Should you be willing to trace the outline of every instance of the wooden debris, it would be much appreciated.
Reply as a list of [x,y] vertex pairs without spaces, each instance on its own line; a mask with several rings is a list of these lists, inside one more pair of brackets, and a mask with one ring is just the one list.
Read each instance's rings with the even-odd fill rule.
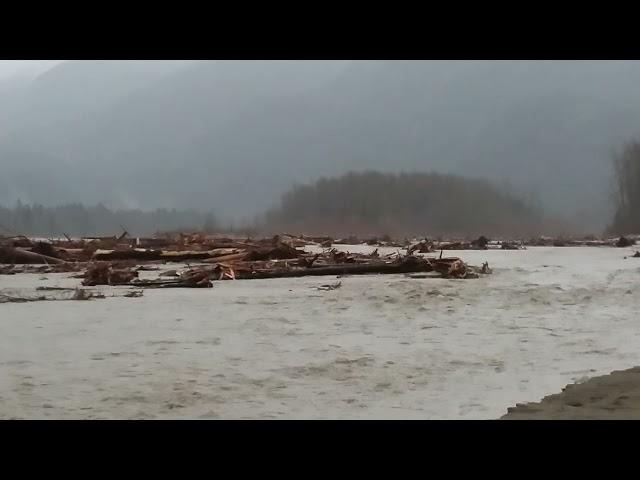
[[170,270],[163,272],[159,275],[162,277],[178,277],[179,275],[177,272],[177,270]]
[[342,286],[342,282],[340,281],[334,284],[321,285],[320,287],[317,287],[317,290],[324,291],[330,291],[338,289]]
[[14,275],[17,273],[23,273],[19,271],[21,270],[16,271],[15,267],[12,265],[0,265],[0,275]]
[[138,277],[138,272],[128,268],[122,269],[115,269],[111,263],[101,262],[90,266],[85,274],[85,278],[82,283],[84,286],[109,285],[125,285],[130,284],[133,279]]
[[178,279],[172,280],[164,280],[160,279],[150,280],[137,280],[130,283],[133,286],[145,288],[210,288],[213,286],[210,280],[212,272],[201,268],[197,269],[191,269],[182,274]]
[[[93,260],[100,261],[134,260],[139,261],[158,261],[162,259],[162,251],[158,250],[132,249],[126,249],[122,250],[96,250],[93,255]],[[180,259],[176,261],[184,261]]]
[[434,250],[433,243],[426,239],[421,241],[408,247],[407,252],[408,255],[411,255],[415,253],[432,253]]
[[134,291],[127,292],[127,293],[123,295],[123,297],[130,298],[138,298],[143,296],[143,291],[141,290],[132,290]]
[[34,298],[30,298],[16,297],[0,294],[0,304],[5,303],[23,303],[48,300],[43,296]]
[[59,254],[51,243],[39,241],[34,244],[30,251],[44,256],[48,258],[59,258]]
[[12,247],[2,247],[0,250],[0,263],[9,264],[59,264],[66,263],[65,261],[58,258],[52,257],[20,248]]
[[293,278],[297,277],[310,276],[380,274],[391,274],[406,273],[426,271],[433,271],[434,267],[430,260],[413,256],[408,256],[393,262],[373,261],[366,263],[346,263],[320,266],[316,266],[309,268],[291,267],[287,268],[277,268],[265,270],[253,269],[248,272],[240,270],[236,270],[236,279],[243,279]]
[[143,265],[141,266],[136,267],[136,271],[140,272],[141,271],[158,271],[160,267],[154,266]]
[[635,244],[635,241],[634,241],[623,236],[621,236],[616,243],[616,247],[627,247],[631,246]]
[[207,259],[202,262],[206,263],[210,263],[231,262],[244,260],[247,256],[247,252],[240,252],[242,253],[237,253],[219,256],[214,257]]
[[[84,286],[107,285],[126,285],[144,288],[211,288],[212,281],[253,279],[290,278],[306,276],[414,273],[426,272],[448,278],[473,278],[482,269],[473,269],[457,258],[442,258],[442,251],[451,248],[486,248],[487,240],[484,236],[472,242],[434,242],[424,239],[408,246],[407,256],[397,252],[382,256],[377,248],[370,254],[346,252],[331,248],[321,253],[308,253],[296,247],[303,245],[325,246],[340,242],[327,237],[308,238],[303,236],[279,235],[271,238],[242,240],[211,237],[201,234],[178,234],[156,239],[131,239],[125,233],[112,237],[86,238],[81,241],[65,240],[44,244],[30,243],[28,247],[4,247],[1,259],[11,260],[11,266],[1,267],[0,273],[11,274],[21,272],[72,272],[84,269],[85,273],[73,278],[82,278]],[[196,261],[203,265],[180,273],[176,270],[165,271],[156,279],[139,280],[139,272],[160,270],[153,263]],[[364,242],[370,245],[388,245],[393,243],[389,236],[370,238]],[[43,265],[36,267],[25,265],[14,267],[16,256]],[[428,258],[416,254],[434,252],[434,245],[441,250],[440,258]],[[352,237],[342,241],[352,243],[360,240]],[[146,245],[153,248],[139,248]]]
[[[603,238],[599,239],[593,236],[588,236],[580,238],[564,238],[560,237],[556,238],[546,237],[540,237],[526,240],[521,243],[527,246],[552,246],[561,247],[574,246],[609,247],[615,247],[630,246],[636,243],[637,238],[626,237],[614,238]],[[633,242],[629,244],[628,242]]]
[[76,288],[74,294],[71,298],[71,300],[86,301],[86,300],[97,299],[99,298],[104,300],[105,296],[103,294],[90,292],[84,289]]
[[44,286],[40,286],[35,289],[38,291],[74,291],[78,289],[74,288],[56,287],[54,287]]
[[301,252],[287,244],[280,242],[278,242],[274,245],[251,250],[246,256],[245,260],[249,261],[283,259],[293,259],[301,256]]
[[76,288],[77,289],[63,289],[66,290],[70,290],[74,292],[72,296],[59,298],[42,296],[32,297],[14,297],[0,294],[0,303],[26,303],[42,301],[67,301],[71,300],[78,301],[83,301],[95,299],[103,299],[107,297],[99,292],[92,292],[88,290]]

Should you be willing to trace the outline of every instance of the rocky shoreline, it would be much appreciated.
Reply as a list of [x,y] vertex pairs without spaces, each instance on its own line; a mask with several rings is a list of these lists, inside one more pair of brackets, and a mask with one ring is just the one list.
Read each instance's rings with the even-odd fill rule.
[[504,420],[623,420],[640,419],[640,367],[636,367],[623,371],[615,371],[608,375],[594,377],[582,383],[567,385],[561,393],[547,396],[537,403],[518,404],[514,407],[508,408],[508,413],[499,419]]

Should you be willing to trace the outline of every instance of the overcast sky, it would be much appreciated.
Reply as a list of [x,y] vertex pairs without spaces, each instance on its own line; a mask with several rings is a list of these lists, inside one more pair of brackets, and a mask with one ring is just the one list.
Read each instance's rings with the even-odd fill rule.
[[26,74],[37,74],[43,72],[61,62],[63,60],[0,60],[0,79],[10,78],[15,75]]

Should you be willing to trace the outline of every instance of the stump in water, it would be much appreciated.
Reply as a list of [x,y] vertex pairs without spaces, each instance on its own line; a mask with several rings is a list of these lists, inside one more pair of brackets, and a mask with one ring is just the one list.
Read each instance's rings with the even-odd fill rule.
[[635,241],[625,238],[627,237],[621,236],[617,242],[616,241],[616,246],[618,247],[622,247],[622,248],[631,246],[635,244]]
[[125,285],[130,284],[133,279],[138,277],[138,272],[131,269],[114,269],[110,263],[105,262],[101,262],[89,267],[85,275],[85,280],[81,283],[86,286],[107,285]]

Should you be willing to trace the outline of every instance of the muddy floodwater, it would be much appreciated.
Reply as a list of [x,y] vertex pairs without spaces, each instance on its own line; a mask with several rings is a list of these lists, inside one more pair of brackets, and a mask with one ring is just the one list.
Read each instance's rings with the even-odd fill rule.
[[[332,277],[214,282],[213,289],[145,290],[142,298],[108,297],[124,289],[103,287],[107,299],[0,304],[0,418],[125,419],[493,419],[504,415],[508,406],[539,399],[573,382],[640,364],[640,258],[626,258],[634,249],[582,247],[560,248],[533,247],[522,251],[476,251],[448,252],[475,266],[488,261],[494,274],[471,280],[413,279],[400,275],[342,277],[341,289],[321,292],[318,286],[338,281]],[[80,281],[67,274],[21,274],[0,277],[0,294],[37,296],[37,286],[78,286]],[[342,247],[350,251],[374,249],[367,247]]]

